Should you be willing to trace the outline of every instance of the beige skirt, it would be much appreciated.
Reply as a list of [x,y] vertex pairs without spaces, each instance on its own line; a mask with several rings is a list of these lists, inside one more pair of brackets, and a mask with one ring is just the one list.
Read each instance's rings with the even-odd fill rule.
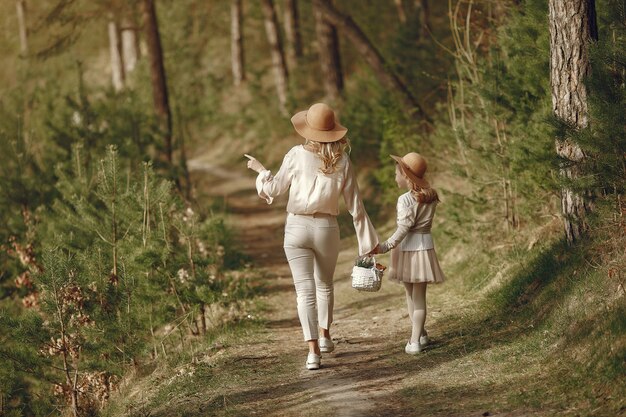
[[389,279],[401,282],[418,283],[426,282],[429,283],[442,283],[445,279],[444,274],[440,267],[435,250],[433,249],[414,251],[402,251],[398,248],[391,249],[391,262],[388,275]]

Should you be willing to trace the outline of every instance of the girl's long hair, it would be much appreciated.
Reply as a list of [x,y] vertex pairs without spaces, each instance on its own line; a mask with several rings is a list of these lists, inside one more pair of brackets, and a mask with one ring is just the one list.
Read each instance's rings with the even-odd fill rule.
[[434,202],[440,202],[438,195],[435,189],[430,187],[426,188],[419,187],[411,182],[412,188],[411,193],[414,198],[419,202],[427,204]]
[[345,137],[335,142],[324,143],[308,140],[305,145],[311,150],[316,153],[321,160],[323,165],[320,169],[321,172],[325,174],[331,174],[336,172],[338,164],[345,152],[349,152],[350,148],[350,144],[349,139]]
[[406,175],[404,173],[398,166],[397,169],[399,169],[403,176],[408,182],[411,186],[411,194],[418,202],[427,204],[440,201],[438,195],[437,191],[433,188],[429,187],[424,188],[419,186],[412,182],[410,178]]

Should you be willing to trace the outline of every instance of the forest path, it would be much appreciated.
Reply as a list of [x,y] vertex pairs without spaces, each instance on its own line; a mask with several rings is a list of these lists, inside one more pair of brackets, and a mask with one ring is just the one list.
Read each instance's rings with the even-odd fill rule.
[[[220,330],[210,346],[205,345],[192,363],[186,362],[172,371],[155,372],[137,391],[132,407],[149,407],[150,416],[416,416],[500,416],[555,415],[554,410],[540,408],[519,398],[533,398],[545,391],[543,357],[535,352],[527,340],[527,326],[501,318],[506,325],[490,327],[485,316],[475,314],[481,294],[469,294],[460,277],[448,276],[445,285],[428,286],[428,317],[426,325],[432,340],[423,353],[413,356],[403,352],[410,333],[410,323],[406,310],[403,286],[384,280],[381,290],[375,293],[361,293],[351,288],[350,273],[357,250],[355,236],[343,237],[335,277],[335,313],[331,333],[336,346],[334,352],[323,355],[321,370],[307,371],[304,366],[307,351],[296,310],[295,290],[282,247],[286,197],[279,198],[270,206],[258,198],[254,186],[255,174],[245,168],[245,159],[234,166],[222,167],[223,156],[206,153],[188,162],[197,186],[197,200],[227,213],[227,221],[234,232],[240,248],[254,260],[253,274],[263,282],[261,293],[254,298],[252,313],[260,319],[237,327],[230,334],[228,328]],[[459,242],[442,257],[443,270],[454,270],[449,266],[464,256],[463,242]],[[353,228],[349,216],[339,216],[340,226],[346,231]],[[382,237],[392,233],[377,225]],[[377,260],[388,265],[386,254]]]
[[[242,250],[253,259],[255,267],[261,268],[271,281],[266,283],[268,291],[264,301],[269,310],[266,317],[267,324],[259,337],[265,341],[260,345],[252,342],[253,351],[247,346],[236,346],[232,361],[245,362],[251,368],[257,368],[251,374],[251,378],[221,394],[225,399],[226,407],[237,414],[246,414],[245,409],[256,414],[307,415],[315,410],[318,415],[351,416],[374,415],[375,398],[383,394],[393,380],[387,376],[371,378],[380,353],[378,345],[383,340],[373,338],[368,327],[372,320],[369,315],[360,317],[357,303],[342,305],[340,293],[336,305],[336,321],[333,334],[337,347],[334,353],[324,355],[321,369],[315,372],[304,369],[307,347],[303,341],[296,308],[295,294],[290,273],[282,246],[286,202],[284,198],[269,206],[257,196],[254,186],[255,173],[245,169],[245,161],[240,169],[225,169],[201,160],[190,160],[190,170],[199,182],[199,189],[205,190],[209,197],[220,199]],[[355,245],[344,244],[338,271],[337,293],[354,290],[348,289],[346,259],[351,259],[356,252]],[[282,363],[281,372],[269,371],[266,377],[258,376],[277,362]],[[359,294],[358,299],[365,298]]]

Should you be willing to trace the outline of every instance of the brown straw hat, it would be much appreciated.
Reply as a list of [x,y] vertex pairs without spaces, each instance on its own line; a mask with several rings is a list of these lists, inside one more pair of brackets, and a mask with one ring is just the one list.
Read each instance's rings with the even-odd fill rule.
[[296,131],[303,137],[309,140],[326,143],[338,141],[345,136],[347,129],[339,123],[333,110],[327,105],[323,103],[315,103],[307,110],[296,113],[291,119],[291,121]]
[[429,183],[423,178],[427,168],[427,163],[424,157],[417,153],[411,152],[402,157],[390,155],[398,164],[403,172],[409,179],[412,183],[422,188],[426,188],[430,187]]

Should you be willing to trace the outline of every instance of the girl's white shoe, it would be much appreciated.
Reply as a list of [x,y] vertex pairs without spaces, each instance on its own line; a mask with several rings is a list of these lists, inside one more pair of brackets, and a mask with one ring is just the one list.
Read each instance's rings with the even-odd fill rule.
[[306,364],[306,368],[309,370],[315,370],[320,368],[321,364],[321,356],[311,352],[309,352],[307,357]]
[[428,335],[424,335],[420,337],[419,342],[420,346],[423,347],[429,344],[430,343],[430,339]]
[[411,343],[411,341],[409,341],[406,346],[404,351],[408,354],[414,355],[420,353],[422,349],[419,342],[415,343]]
[[333,342],[330,338],[320,337],[319,339],[319,343],[320,351],[323,353],[329,353],[333,351],[335,347],[335,346]]

